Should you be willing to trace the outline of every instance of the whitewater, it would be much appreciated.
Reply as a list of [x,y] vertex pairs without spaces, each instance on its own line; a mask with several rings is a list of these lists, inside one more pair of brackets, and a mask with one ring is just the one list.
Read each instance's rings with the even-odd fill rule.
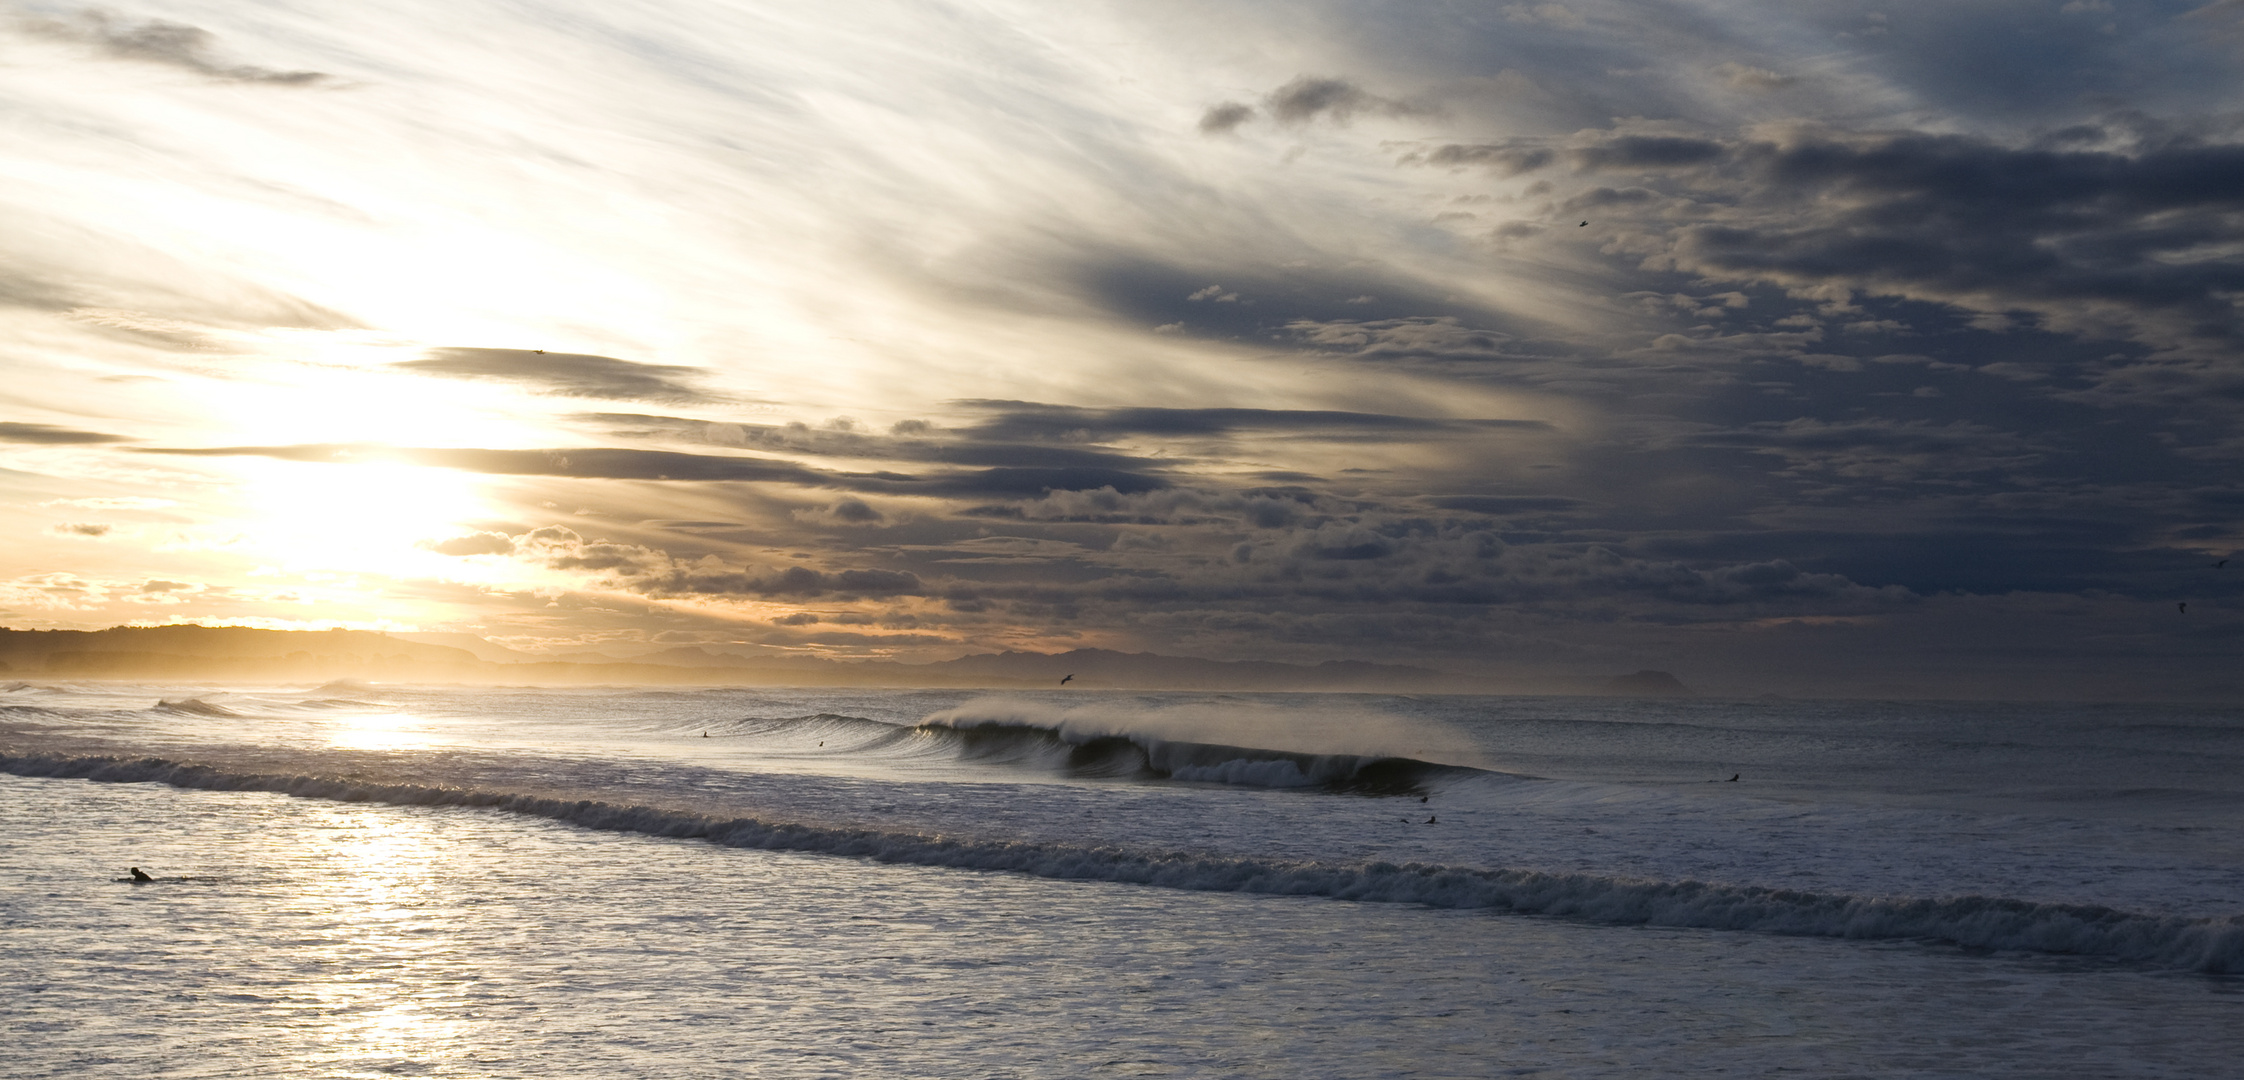
[[2244,710],[2209,706],[831,690],[518,690],[368,685],[242,688],[25,682],[0,686],[0,926],[0,1067],[9,1075],[957,1075],[1584,1076],[1786,1071],[1863,1076],[2226,1075],[2244,1044]]

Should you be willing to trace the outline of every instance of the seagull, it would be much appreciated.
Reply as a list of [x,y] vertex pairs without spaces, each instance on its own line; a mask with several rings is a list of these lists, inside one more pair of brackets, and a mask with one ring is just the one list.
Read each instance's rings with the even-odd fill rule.
[[1060,685],[1065,685],[1073,679],[1075,676],[1071,673],[1064,677],[1060,681]]

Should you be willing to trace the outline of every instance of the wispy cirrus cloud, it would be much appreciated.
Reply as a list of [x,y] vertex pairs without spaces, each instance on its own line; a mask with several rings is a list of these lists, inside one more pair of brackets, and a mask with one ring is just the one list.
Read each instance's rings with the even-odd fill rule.
[[101,9],[87,8],[59,17],[25,16],[16,21],[20,30],[42,37],[92,46],[105,57],[168,66],[223,81],[281,86],[308,86],[328,81],[332,77],[322,72],[280,70],[226,60],[213,33],[198,26],[159,19],[133,21]]

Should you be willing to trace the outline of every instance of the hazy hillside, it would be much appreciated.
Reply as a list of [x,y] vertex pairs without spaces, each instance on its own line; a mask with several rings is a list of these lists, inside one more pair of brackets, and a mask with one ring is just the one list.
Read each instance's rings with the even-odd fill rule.
[[342,630],[318,632],[178,625],[82,631],[31,631],[0,628],[0,671],[12,677],[288,681],[344,678],[482,684],[581,685],[608,684],[1043,688],[1102,689],[1174,690],[1672,694],[1689,692],[1670,674],[1648,671],[1609,679],[1563,680],[1528,685],[1415,667],[1342,661],[1305,665],[1260,661],[1225,661],[1090,649],[1051,654],[1011,651],[923,664],[835,661],[810,658],[758,659],[699,648],[677,648],[622,661],[592,653],[553,658],[515,651],[466,634],[390,634]]

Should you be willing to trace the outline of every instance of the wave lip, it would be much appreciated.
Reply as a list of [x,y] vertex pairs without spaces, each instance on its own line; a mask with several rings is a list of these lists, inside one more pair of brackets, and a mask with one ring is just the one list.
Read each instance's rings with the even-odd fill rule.
[[1394,863],[1343,864],[1221,857],[1044,842],[1014,842],[709,815],[653,807],[318,776],[237,772],[166,759],[0,753],[0,771],[28,777],[162,783],[190,789],[275,792],[305,798],[418,806],[484,807],[599,829],[703,840],[731,847],[827,854],[898,864],[1015,872],[1053,879],[1103,881],[1195,890],[1314,896],[1563,917],[1603,924],[1669,926],[1853,939],[1919,940],[1996,950],[2094,956],[2210,974],[2244,974],[2244,916],[2189,918],[2138,914],[2100,906],[2044,903],[1995,897],[1881,898],[1686,881],[1660,882],[1571,873]]

